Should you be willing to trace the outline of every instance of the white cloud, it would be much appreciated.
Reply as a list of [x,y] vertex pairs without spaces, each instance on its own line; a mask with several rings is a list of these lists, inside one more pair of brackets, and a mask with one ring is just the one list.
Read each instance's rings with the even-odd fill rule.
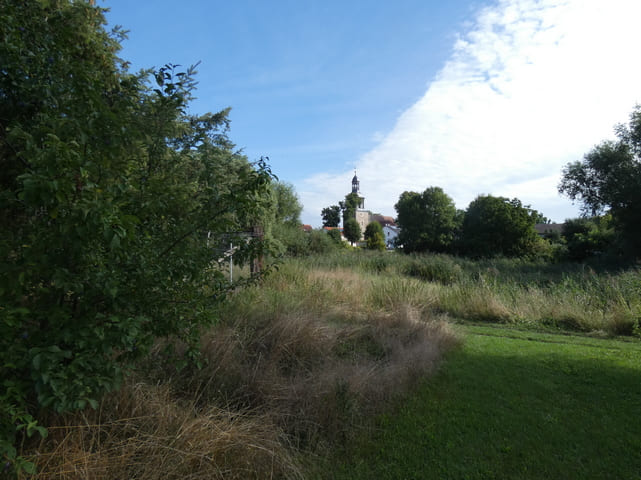
[[[630,0],[503,0],[480,11],[471,28],[456,41],[453,54],[430,84],[424,96],[398,118],[395,126],[375,147],[356,162],[362,192],[366,198],[366,208],[389,215],[395,215],[393,205],[404,190],[422,191],[429,186],[440,186],[452,197],[459,208],[464,208],[480,193],[516,197],[557,221],[577,214],[578,209],[558,194],[556,189],[562,168],[567,162],[580,159],[593,145],[613,136],[614,124],[626,121],[634,105],[641,101],[641,62],[637,61],[638,38],[636,24],[641,15],[641,2]],[[306,208],[303,220],[318,225],[322,208],[341,199],[348,191],[353,170],[334,175],[324,174],[306,179],[299,194]]]

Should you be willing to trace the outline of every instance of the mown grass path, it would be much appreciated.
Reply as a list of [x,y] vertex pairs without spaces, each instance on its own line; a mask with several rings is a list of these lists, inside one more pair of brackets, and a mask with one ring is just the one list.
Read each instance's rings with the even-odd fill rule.
[[637,340],[596,339],[582,336],[528,332],[493,326],[461,326],[465,338],[463,346],[448,356],[439,373],[399,406],[395,413],[380,417],[373,432],[355,442],[327,472],[326,478],[383,479],[641,479],[641,343]]

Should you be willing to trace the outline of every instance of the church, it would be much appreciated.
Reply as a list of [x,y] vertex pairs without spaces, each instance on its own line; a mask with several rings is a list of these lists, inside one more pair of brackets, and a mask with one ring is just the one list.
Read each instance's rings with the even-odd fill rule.
[[355,212],[355,218],[360,228],[363,235],[368,224],[375,221],[379,223],[383,229],[386,244],[390,247],[398,234],[398,228],[393,218],[394,217],[386,216],[379,214],[375,214],[370,211],[365,209],[365,198],[360,191],[360,183],[355,171],[354,177],[352,178],[351,193],[356,195],[358,199],[357,208]]

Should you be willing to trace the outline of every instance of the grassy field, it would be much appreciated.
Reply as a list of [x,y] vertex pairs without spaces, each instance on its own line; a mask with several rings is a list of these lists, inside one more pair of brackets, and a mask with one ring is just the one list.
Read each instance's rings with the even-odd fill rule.
[[379,416],[374,429],[347,449],[324,478],[345,479],[616,479],[640,479],[641,473],[641,344],[627,339],[596,339],[578,335],[532,333],[496,326],[465,326],[463,347],[448,356],[440,373],[424,385],[409,399],[398,404],[395,413]]
[[43,418],[49,432],[47,439],[24,439],[19,453],[38,466],[38,474],[28,478],[46,480],[133,478],[145,479],[404,478],[498,479],[509,478],[641,478],[641,345],[638,336],[641,313],[641,272],[637,269],[613,270],[577,265],[554,265],[502,259],[475,262],[441,255],[412,256],[357,251],[286,261],[259,284],[235,291],[210,312],[216,326],[201,335],[200,356],[190,362],[184,344],[173,338],[158,343],[149,356],[134,369],[121,389],[106,396],[97,409]]

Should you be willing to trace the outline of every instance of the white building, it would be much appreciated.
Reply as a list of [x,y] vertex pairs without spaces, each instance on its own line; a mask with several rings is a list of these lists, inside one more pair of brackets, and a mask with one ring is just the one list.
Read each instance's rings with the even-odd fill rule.
[[395,247],[395,243],[398,236],[400,230],[398,226],[386,225],[382,227],[384,236],[385,244],[388,249],[391,249]]

